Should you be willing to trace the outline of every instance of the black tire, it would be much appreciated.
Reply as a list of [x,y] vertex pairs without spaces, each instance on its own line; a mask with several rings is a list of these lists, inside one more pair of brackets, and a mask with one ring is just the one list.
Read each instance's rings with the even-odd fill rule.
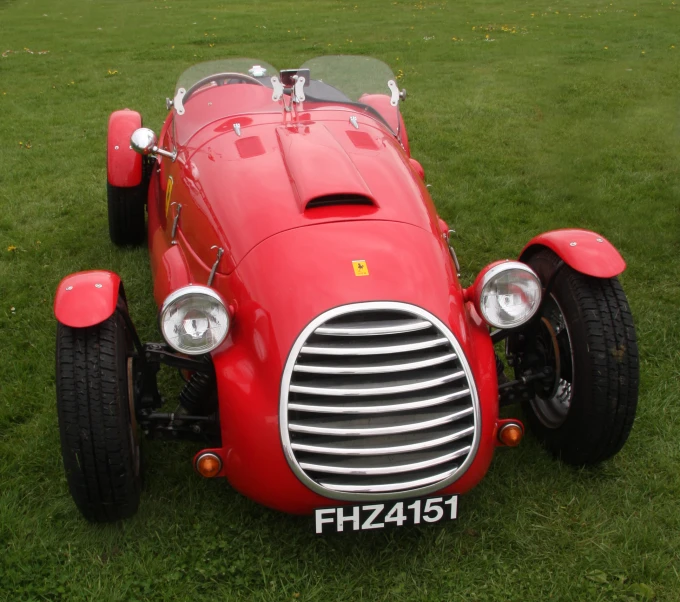
[[138,509],[141,491],[140,452],[136,424],[130,410],[128,387],[128,342],[124,321],[117,312],[101,324],[87,328],[72,328],[57,324],[56,367],[57,405],[63,462],[71,495],[84,517],[93,522],[112,522],[132,516]]
[[148,189],[148,181],[144,177],[141,184],[134,187],[124,188],[114,186],[107,182],[108,221],[110,238],[113,243],[119,246],[136,246],[142,244],[146,236],[145,215],[145,206]]
[[[549,341],[542,346],[560,358],[560,373],[549,394],[537,395],[526,404],[529,426],[546,448],[566,463],[579,466],[596,464],[615,455],[627,440],[635,417],[638,397],[639,365],[635,328],[626,296],[617,278],[603,279],[589,277],[564,265],[557,274],[550,296],[544,300],[538,335]],[[560,262],[559,256],[544,248],[531,256],[527,262],[537,273],[545,285]]]

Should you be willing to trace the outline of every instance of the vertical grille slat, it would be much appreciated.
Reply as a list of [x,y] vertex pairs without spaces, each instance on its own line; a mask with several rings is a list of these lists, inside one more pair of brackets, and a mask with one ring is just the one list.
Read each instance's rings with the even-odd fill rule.
[[294,344],[284,370],[281,394],[280,422],[282,439],[288,462],[301,481],[315,491],[327,497],[345,500],[364,500],[388,498],[397,495],[420,495],[443,488],[463,474],[473,459],[478,445],[480,422],[476,388],[461,346],[447,327],[433,315],[418,307],[396,302],[371,302],[350,305],[330,310],[310,323]]

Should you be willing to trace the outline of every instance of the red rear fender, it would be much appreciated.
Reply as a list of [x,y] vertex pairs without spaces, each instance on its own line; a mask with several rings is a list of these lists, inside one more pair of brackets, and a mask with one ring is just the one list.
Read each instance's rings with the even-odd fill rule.
[[142,120],[140,114],[128,109],[113,112],[109,118],[107,144],[107,177],[110,185],[118,187],[133,187],[139,185],[142,180],[142,156],[130,148],[130,136],[134,131],[142,126]]
[[402,116],[390,103],[390,96],[383,94],[364,94],[359,99],[360,102],[369,106],[376,110],[380,115],[384,116],[392,129],[399,132],[400,140],[405,151],[410,157],[410,149],[406,127]]
[[526,261],[531,255],[542,247],[547,247],[557,254],[565,263],[575,270],[589,276],[600,278],[611,278],[623,272],[626,266],[625,262],[615,247],[602,236],[594,232],[580,229],[562,229],[548,232],[538,235],[529,242],[522,251],[519,258],[522,261]]
[[119,276],[113,272],[93,270],[72,274],[66,277],[58,285],[54,303],[54,313],[57,320],[67,326],[77,328],[89,327],[100,323],[109,318],[115,311],[119,294],[122,284]]

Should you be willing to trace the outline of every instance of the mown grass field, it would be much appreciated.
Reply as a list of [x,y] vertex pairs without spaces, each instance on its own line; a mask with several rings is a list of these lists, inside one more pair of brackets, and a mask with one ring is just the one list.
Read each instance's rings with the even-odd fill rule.
[[[0,0],[0,461],[0,600],[537,600],[680,600],[680,395],[679,379],[680,131],[680,7],[672,0],[580,0],[546,3],[518,0],[251,0]],[[598,230],[620,248],[629,265],[622,279],[636,319],[641,357],[641,391],[638,415],[629,443],[617,457],[596,469],[576,470],[558,464],[529,437],[518,450],[498,453],[485,481],[460,501],[460,519],[451,524],[320,539],[312,533],[310,519],[283,515],[255,505],[222,483],[200,480],[190,467],[195,445],[153,442],[147,446],[150,468],[140,511],[135,518],[115,526],[92,526],[81,519],[68,493],[61,463],[55,407],[53,293],[62,275],[85,268],[111,268],[124,278],[133,316],[144,338],[158,340],[146,250],[118,250],[107,240],[105,142],[108,113],[124,106],[141,111],[148,126],[159,129],[177,75],[195,61],[250,55],[281,67],[293,67],[314,56],[329,53],[371,54],[389,63],[410,93],[403,107],[414,156],[424,165],[439,212],[458,232],[455,242],[467,284],[489,260],[515,256],[530,237],[546,229],[576,226]]]

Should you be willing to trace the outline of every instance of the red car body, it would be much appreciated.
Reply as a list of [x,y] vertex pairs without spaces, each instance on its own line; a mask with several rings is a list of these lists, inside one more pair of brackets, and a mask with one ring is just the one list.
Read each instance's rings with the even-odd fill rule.
[[[190,100],[196,107],[179,118],[174,110],[169,113],[159,137],[159,147],[176,150],[176,158],[156,157],[148,191],[148,240],[156,303],[160,307],[171,292],[190,284],[207,283],[219,248],[223,250],[212,284],[229,306],[233,324],[224,342],[211,353],[217,384],[221,445],[208,449],[223,461],[218,476],[226,477],[234,488],[261,504],[289,513],[310,513],[316,508],[346,504],[362,496],[323,495],[318,488],[310,488],[292,467],[282,437],[282,384],[291,352],[303,331],[324,312],[352,304],[381,302],[405,304],[424,310],[444,324],[460,346],[469,369],[476,408],[476,430],[467,468],[443,489],[422,488],[423,493],[464,493],[476,485],[488,470],[503,421],[498,417],[499,398],[497,368],[489,328],[474,306],[472,293],[460,285],[446,236],[448,228],[439,217],[423,180],[421,166],[411,158],[404,124],[388,124],[357,108],[340,104],[304,102],[295,114],[285,112],[266,86],[230,85],[203,88]],[[56,318],[70,326],[90,326],[110,316],[115,309],[119,282],[115,276],[93,271],[68,277],[60,286],[55,303]],[[526,246],[547,245],[574,269],[600,277],[613,276],[626,267],[617,251],[597,233],[567,230],[540,235]],[[139,157],[127,144],[131,131],[142,123],[135,112],[119,111],[110,119],[108,180],[120,186],[137,186],[143,177]],[[366,198],[365,204],[313,205],[316,199]],[[389,96],[364,97],[366,104],[380,106],[389,102]],[[367,274],[357,274],[353,261],[361,261]],[[182,209],[173,238],[173,227],[180,204]],[[69,300],[79,291],[78,307]],[[392,131],[401,127],[400,140]]]
[[[464,476],[444,491],[462,493],[475,486],[487,471],[496,441],[498,392],[494,356],[487,328],[466,303],[428,191],[392,132],[371,116],[358,116],[360,130],[350,126],[351,107],[307,107],[294,123],[282,123],[281,109],[259,112],[272,105],[270,89],[251,85],[212,88],[202,93],[215,114],[183,123],[173,134],[170,119],[164,125],[161,145],[178,148],[177,161],[164,160],[152,179],[149,197],[149,238],[155,298],[159,306],[171,291],[186,284],[207,282],[217,245],[226,249],[213,285],[233,307],[234,323],[228,338],[213,355],[217,375],[222,447],[214,450],[223,460],[222,475],[241,493],[263,504],[286,512],[303,513],[335,503],[306,488],[289,467],[282,448],[279,424],[279,395],[284,364],[297,337],[312,319],[332,308],[353,302],[396,300],[426,309],[448,325],[463,347],[474,374],[482,416],[482,428],[477,455]],[[342,194],[369,194],[375,206],[351,205],[305,209],[313,198]],[[177,245],[171,245],[172,216],[168,208],[175,199],[182,199],[182,227],[178,229]],[[370,270],[367,278],[354,275],[353,259],[363,259]],[[170,197],[166,199],[168,177],[174,178]],[[241,137],[232,130],[234,121],[241,122]]]

